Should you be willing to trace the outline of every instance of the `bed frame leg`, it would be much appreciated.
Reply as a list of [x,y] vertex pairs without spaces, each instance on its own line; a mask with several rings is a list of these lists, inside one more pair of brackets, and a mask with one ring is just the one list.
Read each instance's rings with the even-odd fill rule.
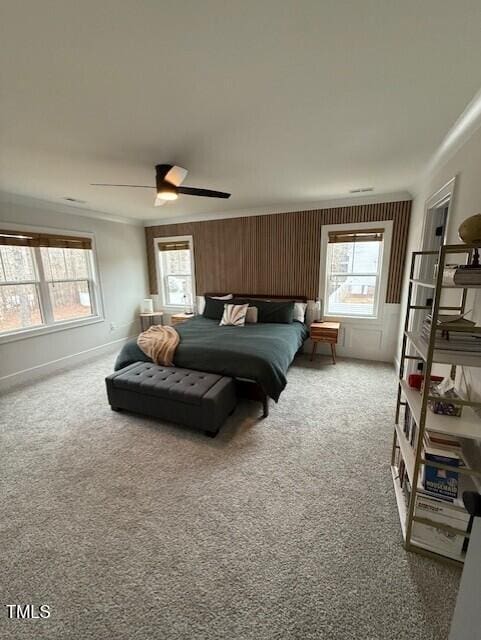
[[264,418],[268,417],[269,413],[269,397],[266,395],[265,394],[262,400],[263,408],[263,413],[262,418]]
[[204,433],[207,437],[214,438],[218,435],[220,429],[217,429],[219,430],[213,432],[213,431],[204,430]]

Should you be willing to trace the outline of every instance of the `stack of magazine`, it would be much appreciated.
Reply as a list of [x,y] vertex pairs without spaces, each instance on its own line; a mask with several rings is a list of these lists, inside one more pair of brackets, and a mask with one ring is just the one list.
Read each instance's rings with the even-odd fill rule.
[[[481,334],[469,330],[475,327],[475,323],[467,319],[462,315],[438,315],[437,328],[435,340],[435,348],[440,349],[473,352],[481,352]],[[426,343],[429,342],[432,320],[431,314],[428,314],[424,321],[421,333],[421,337]]]
[[460,286],[481,286],[481,268],[477,267],[472,267],[468,268],[464,267],[456,268],[453,279],[455,285]]
[[[461,449],[461,443],[455,436],[426,430],[424,436],[424,457],[427,462],[423,467],[422,474],[422,485],[425,491],[430,494],[435,494],[438,498],[454,501],[460,497],[459,488],[459,484],[460,480],[458,471],[456,469],[464,465]],[[452,467],[452,470],[442,470],[433,466],[429,465],[428,461]]]
[[443,274],[443,285],[450,287],[454,286],[457,287],[477,287],[481,286],[481,267],[450,265],[446,265]]

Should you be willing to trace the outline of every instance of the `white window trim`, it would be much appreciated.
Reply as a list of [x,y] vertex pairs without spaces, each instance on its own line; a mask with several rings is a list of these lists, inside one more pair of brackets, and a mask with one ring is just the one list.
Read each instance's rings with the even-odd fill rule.
[[[326,319],[334,321],[337,320],[350,323],[368,323],[373,324],[382,322],[385,310],[385,304],[389,271],[389,265],[391,252],[393,221],[378,221],[363,223],[356,223],[325,225],[321,227],[320,277],[319,282],[319,298],[321,302],[322,316]],[[367,230],[379,229],[381,225],[384,229],[383,245],[379,285],[377,295],[375,315],[370,316],[352,315],[339,315],[327,314],[325,308],[325,299],[327,284],[327,249],[329,232]]]
[[160,261],[160,254],[159,245],[168,242],[174,242],[187,241],[189,244],[191,264],[192,290],[192,299],[191,303],[194,310],[196,306],[196,286],[195,269],[194,250],[193,235],[184,235],[180,236],[157,237],[153,239],[156,270],[157,284],[158,296],[159,294],[162,309],[173,313],[183,311],[185,307],[184,305],[172,305],[166,303],[166,299]]
[[[74,237],[87,237],[91,239],[92,247],[91,263],[88,268],[91,269],[91,280],[93,284],[92,300],[93,314],[83,318],[55,322],[55,324],[45,324],[18,330],[0,333],[0,344],[12,342],[19,340],[102,322],[104,322],[104,304],[97,255],[95,234],[82,230],[68,230],[50,227],[18,224],[0,221],[0,227],[14,231],[25,231],[56,234]],[[44,317],[45,317],[42,300],[38,300]],[[37,258],[35,262],[36,272],[38,269]]]

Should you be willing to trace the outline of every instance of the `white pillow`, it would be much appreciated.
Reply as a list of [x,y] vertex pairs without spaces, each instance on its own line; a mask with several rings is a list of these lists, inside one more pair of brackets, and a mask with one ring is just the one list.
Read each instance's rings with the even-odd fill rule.
[[254,306],[249,306],[246,313],[246,323],[257,323],[258,321],[258,308]]
[[294,306],[293,315],[293,320],[295,320],[304,323],[305,321],[305,317],[307,305],[307,303],[295,302]]
[[231,304],[226,304],[224,307],[224,312],[222,318],[220,322],[220,326],[245,326],[246,316],[247,310],[249,306],[248,303],[239,305]]
[[230,300],[234,297],[233,294],[227,294],[223,296],[211,296],[212,299],[221,300]]

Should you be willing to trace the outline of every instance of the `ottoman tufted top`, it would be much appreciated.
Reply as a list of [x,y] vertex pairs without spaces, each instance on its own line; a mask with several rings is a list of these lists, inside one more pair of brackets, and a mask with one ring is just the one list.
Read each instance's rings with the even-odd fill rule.
[[131,391],[162,398],[166,398],[194,405],[200,405],[203,397],[222,377],[221,375],[171,367],[166,367],[144,362],[137,362],[113,374],[110,378],[114,387],[120,389],[127,389]]

